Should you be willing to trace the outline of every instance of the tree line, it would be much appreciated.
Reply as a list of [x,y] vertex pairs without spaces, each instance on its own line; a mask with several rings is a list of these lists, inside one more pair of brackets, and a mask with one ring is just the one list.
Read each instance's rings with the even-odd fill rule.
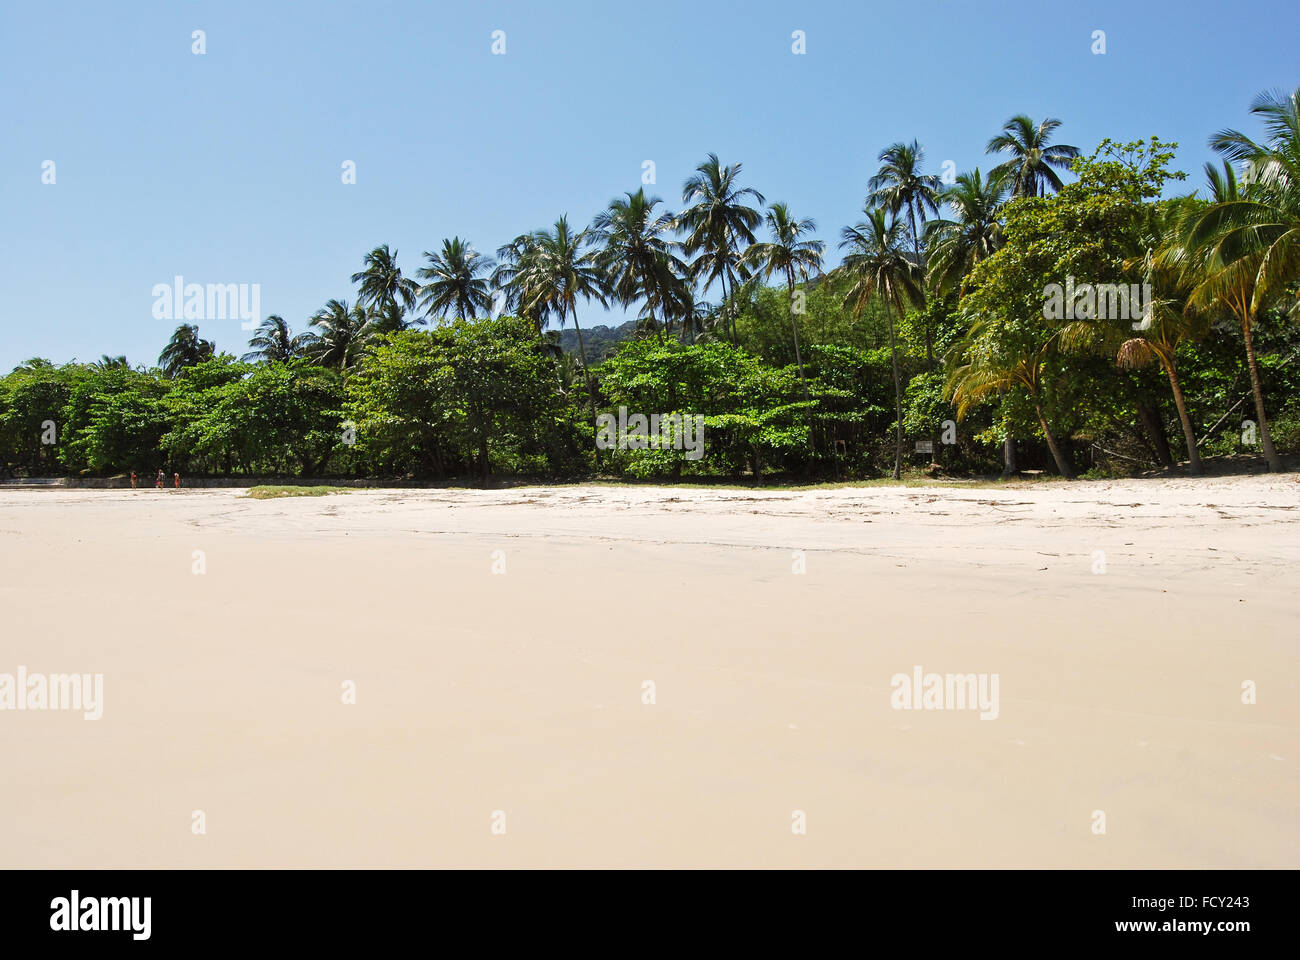
[[[242,359],[220,352],[193,324],[180,325],[153,367],[131,366],[123,356],[59,365],[33,358],[0,380],[0,459],[7,474],[103,475],[166,466],[192,473],[448,477],[617,475],[834,478],[901,477],[908,466],[964,473],[1053,471],[1065,477],[1176,467],[1197,475],[1205,456],[1257,454],[1275,471],[1300,447],[1297,298],[1300,281],[1300,93],[1263,93],[1250,108],[1265,131],[1259,140],[1229,128],[1209,138],[1222,163],[1206,165],[1204,189],[1176,194],[1172,145],[1154,138],[1121,144],[1105,140],[1089,154],[1055,141],[1061,122],[1014,116],[986,145],[996,164],[944,180],[926,171],[924,148],[912,140],[882,150],[859,219],[839,232],[840,264],[828,270],[817,224],[744,183],[742,166],[710,154],[684,183],[677,213],[643,188],[618,196],[585,227],[567,221],[521,234],[487,257],[458,236],[446,240],[408,277],[387,244],[364,255],[353,299],[330,299],[299,334],[278,314],[263,320]],[[705,417],[705,456],[694,462],[672,449],[597,451],[594,418],[618,408]],[[637,308],[635,335],[589,364],[578,313],[593,305]],[[571,326],[579,349],[563,351],[556,330]]]

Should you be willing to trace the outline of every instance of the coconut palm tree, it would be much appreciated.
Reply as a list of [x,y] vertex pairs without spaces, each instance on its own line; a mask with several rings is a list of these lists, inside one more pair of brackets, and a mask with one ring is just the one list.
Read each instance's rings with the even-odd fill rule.
[[1180,235],[1192,201],[1167,202],[1157,207],[1154,216],[1134,250],[1124,259],[1123,270],[1133,279],[1145,284],[1146,298],[1143,316],[1135,323],[1131,317],[1118,318],[1110,316],[1071,321],[1061,329],[1061,345],[1066,348],[1096,349],[1114,356],[1118,366],[1133,369],[1157,362],[1169,380],[1188,452],[1189,473],[1199,475],[1202,471],[1198,446],[1178,371],[1177,353],[1179,346],[1206,333],[1208,314],[1191,308],[1188,301],[1194,280]]
[[33,357],[19,364],[13,369],[12,373],[41,371],[54,369],[55,365],[49,359],[37,357]]
[[961,353],[967,361],[954,367],[947,380],[945,394],[955,404],[959,421],[973,407],[993,393],[1000,395],[1015,387],[1024,387],[1033,404],[1047,444],[1059,471],[1064,478],[1074,480],[1074,472],[1057,442],[1048,422],[1044,405],[1044,373],[1049,359],[1058,348],[1063,328],[1044,336],[1011,337],[1012,343],[1004,346],[994,334],[992,318],[980,317],[970,321]]
[[747,204],[751,201],[761,206],[766,200],[756,189],[739,187],[739,178],[744,164],[722,165],[717,155],[710,153],[683,186],[682,201],[686,206],[678,218],[678,227],[686,233],[682,245],[685,256],[696,258],[691,263],[692,281],[702,281],[701,292],[707,291],[714,281],[720,281],[722,289],[720,308],[724,317],[731,316],[731,340],[736,340],[733,312],[728,308],[729,297],[735,292],[738,263],[742,252],[755,242],[754,230],[762,221],[761,212]]
[[878,157],[882,165],[868,183],[868,205],[881,207],[894,217],[906,210],[917,263],[922,263],[918,222],[923,229],[927,215],[938,216],[937,198],[942,185],[939,176],[921,173],[924,162],[924,150],[915,139],[910,143],[897,142],[882,150]]
[[[927,224],[925,233],[927,287],[941,296],[953,292],[963,294],[967,277],[974,266],[997,250],[1003,243],[1002,214],[1009,188],[1009,180],[1003,176],[991,175],[986,181],[977,167],[973,172],[959,174],[955,183],[943,189],[938,196],[939,204],[953,213],[953,219],[938,218]],[[1015,472],[1015,438],[1008,429],[1003,440],[1004,478]],[[935,461],[940,448],[935,444]],[[927,324],[927,343],[931,333]]]
[[199,338],[198,325],[182,324],[176,328],[170,340],[157,359],[165,377],[174,378],[184,369],[212,358],[215,353],[215,346],[213,342]]
[[593,239],[600,247],[596,261],[604,272],[609,293],[620,304],[628,306],[639,300],[643,301],[652,329],[658,330],[658,317],[664,313],[665,301],[673,295],[688,267],[675,254],[676,245],[669,237],[677,225],[672,213],[655,211],[662,202],[658,197],[647,197],[643,188],[615,199],[592,222]]
[[580,299],[607,305],[605,275],[598,261],[597,252],[591,248],[594,236],[587,230],[573,232],[565,215],[559,218],[552,229],[537,231],[532,236],[533,249],[528,259],[526,276],[521,281],[528,300],[524,308],[533,311],[548,311],[557,314],[562,328],[566,319],[572,319],[577,337],[579,355],[593,415],[596,407],[595,393],[587,363],[575,306]]
[[895,333],[895,314],[902,316],[908,303],[917,303],[921,297],[921,270],[906,252],[907,228],[896,215],[891,216],[883,209],[866,206],[866,220],[842,230],[840,248],[850,251],[831,275],[847,278],[852,283],[843,303],[859,318],[872,299],[882,301],[886,309],[896,403],[896,455],[893,477],[900,480],[903,452],[902,388]]
[[1126,260],[1125,269],[1135,270],[1151,292],[1145,315],[1137,329],[1130,325],[1117,349],[1116,358],[1120,366],[1134,368],[1156,361],[1166,373],[1179,417],[1188,454],[1190,474],[1199,475],[1202,471],[1196,434],[1191,421],[1178,369],[1177,350],[1181,343],[1201,337],[1206,331],[1208,314],[1193,308],[1189,301],[1193,275],[1183,267],[1178,256],[1162,256],[1160,245],[1177,236],[1179,211],[1172,207],[1163,214],[1154,234],[1147,238],[1147,249],[1139,255]]
[[1068,169],[1072,160],[1080,154],[1077,147],[1062,144],[1048,145],[1053,132],[1061,126],[1061,120],[1048,118],[1036,125],[1029,116],[1022,114],[1013,117],[1003,125],[1002,132],[989,140],[985,151],[990,154],[1007,154],[1010,158],[992,170],[990,175],[1009,179],[1013,197],[1044,196],[1048,187],[1057,192],[1062,188],[1062,182],[1054,169]]
[[454,237],[443,241],[441,253],[423,252],[428,264],[417,271],[417,276],[426,281],[420,288],[421,302],[428,318],[446,316],[449,311],[455,318],[474,319],[478,312],[489,314],[492,306],[490,282],[485,276],[493,269],[493,260],[480,254],[466,241]]
[[510,242],[498,248],[496,264],[490,276],[490,284],[494,291],[494,298],[500,297],[502,309],[524,317],[535,327],[540,339],[547,324],[549,308],[544,299],[535,297],[529,287],[536,263],[538,246],[536,233],[525,233],[516,237]]
[[[406,326],[403,320],[404,315],[414,307],[419,286],[414,280],[404,276],[396,261],[398,251],[389,249],[386,243],[375,248],[366,255],[363,262],[363,270],[352,275],[351,282],[360,283],[358,303],[376,313],[384,315],[390,324],[396,318],[398,331]],[[414,322],[424,323],[423,317]]]
[[119,355],[115,357],[104,354],[101,358],[92,365],[97,369],[103,371],[121,369],[130,369],[130,366],[125,355]]
[[[1279,240],[1283,243],[1280,260],[1286,260],[1285,239],[1277,236],[1277,226],[1262,221],[1277,219],[1284,209],[1270,210],[1271,203],[1263,198],[1277,190],[1258,186],[1256,181],[1240,185],[1230,164],[1225,160],[1222,173],[1207,165],[1212,202],[1201,214],[1190,217],[1184,238],[1189,268],[1198,280],[1188,300],[1195,309],[1224,309],[1235,318],[1243,334],[1262,451],[1271,471],[1282,471],[1282,463],[1274,447],[1264,405],[1262,383],[1254,342],[1254,330],[1259,310],[1268,303],[1269,284],[1278,293],[1278,271],[1267,262]],[[1247,173],[1256,173],[1259,168],[1251,164]]]
[[770,278],[774,273],[783,276],[787,284],[794,349],[800,380],[805,401],[810,399],[802,361],[794,294],[796,276],[806,282],[811,272],[820,273],[825,244],[821,241],[805,238],[816,230],[816,223],[811,219],[799,220],[792,215],[787,204],[779,202],[772,205],[766,216],[766,222],[772,238],[770,242],[752,244],[743,259],[765,278]]
[[368,311],[370,330],[373,335],[377,336],[400,332],[410,329],[416,325],[422,325],[427,321],[422,317],[408,320],[403,307],[398,303],[390,301]]
[[261,323],[249,341],[249,346],[255,348],[241,357],[241,362],[261,362],[266,363],[287,361],[299,355],[301,344],[300,339],[293,336],[286,321],[280,315],[269,315]]
[[[1259,144],[1240,131],[1227,129],[1210,138],[1210,146],[1226,158],[1222,175],[1216,169],[1210,179],[1213,202],[1192,224],[1187,237],[1189,246],[1200,253],[1203,278],[1190,297],[1194,305],[1203,306],[1213,302],[1227,308],[1237,320],[1243,332],[1262,449],[1271,470],[1283,469],[1271,440],[1254,343],[1254,326],[1260,311],[1289,294],[1300,274],[1300,88],[1290,93],[1263,93],[1252,103],[1251,112],[1263,119],[1268,138]],[[1240,186],[1229,161],[1243,165],[1246,174]],[[1292,314],[1300,313],[1300,299],[1291,306]]]
[[314,330],[300,336],[303,353],[317,364],[347,372],[357,365],[373,332],[368,314],[359,304],[350,308],[346,300],[332,299],[309,321]]
[[927,224],[925,232],[927,283],[930,289],[942,294],[963,291],[966,278],[975,264],[988,257],[1000,247],[1003,239],[1002,210],[1008,194],[1008,180],[992,175],[986,181],[977,167],[973,172],[959,174],[954,184],[944,189],[939,195],[940,204],[952,212],[952,219],[936,219]]
[[[896,217],[903,211],[907,211],[915,261],[924,272],[925,265],[921,247],[921,232],[918,228],[918,219],[923,229],[928,214],[938,216],[937,197],[942,184],[938,176],[923,174],[924,149],[914,140],[910,143],[897,142],[889,146],[877,156],[882,165],[868,183],[868,205],[881,207]],[[928,318],[924,325],[927,365],[934,366],[933,337]]]

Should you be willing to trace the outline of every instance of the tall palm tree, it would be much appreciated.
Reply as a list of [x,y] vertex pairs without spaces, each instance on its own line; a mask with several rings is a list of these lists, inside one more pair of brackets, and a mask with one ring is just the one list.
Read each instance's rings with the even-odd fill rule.
[[1185,268],[1185,257],[1163,245],[1177,242],[1181,212],[1173,205],[1162,211],[1153,231],[1146,239],[1146,250],[1124,262],[1126,269],[1135,271],[1149,287],[1151,294],[1142,322],[1136,330],[1131,325],[1119,331],[1124,338],[1117,348],[1116,359],[1120,366],[1135,368],[1156,361],[1165,372],[1171,388],[1187,448],[1190,474],[1199,475],[1202,471],[1196,434],[1191,421],[1178,369],[1177,352],[1181,343],[1198,338],[1205,332],[1207,315],[1194,309],[1189,303],[1193,275]]
[[867,219],[843,230],[840,248],[850,251],[832,274],[848,278],[852,283],[844,302],[859,318],[871,299],[881,300],[886,309],[896,403],[896,456],[893,477],[900,480],[903,452],[902,391],[895,332],[894,316],[903,314],[907,304],[920,301],[922,280],[920,268],[906,253],[907,228],[897,216],[890,216],[884,209],[868,207],[864,211]]
[[544,299],[536,298],[529,288],[530,280],[534,277],[538,246],[536,233],[524,233],[497,249],[497,260],[490,276],[490,284],[494,291],[494,296],[502,296],[504,309],[520,315],[531,322],[541,338],[548,321],[549,308]]
[[391,322],[394,318],[398,320],[398,330],[405,326],[402,319],[414,306],[420,286],[412,279],[404,276],[396,261],[398,251],[389,249],[386,243],[375,248],[366,255],[363,262],[363,270],[352,275],[351,282],[360,283],[358,298],[359,304],[385,316]]
[[170,340],[159,356],[158,363],[166,377],[171,378],[178,376],[183,369],[195,365],[213,357],[215,353],[215,346],[213,342],[199,338],[198,325],[182,324],[176,328]]
[[1167,259],[1183,261],[1196,282],[1188,300],[1193,307],[1204,310],[1221,309],[1234,316],[1243,334],[1262,451],[1271,470],[1280,471],[1282,466],[1271,440],[1271,431],[1265,414],[1262,385],[1254,344],[1254,332],[1259,300],[1256,293],[1264,255],[1236,220],[1235,212],[1250,208],[1249,185],[1239,184],[1234,168],[1226,160],[1221,171],[1209,164],[1205,167],[1212,202],[1203,212],[1189,216],[1183,235],[1164,253]]
[[717,155],[710,153],[683,186],[682,201],[686,206],[679,216],[678,225],[686,234],[681,246],[687,256],[696,258],[691,263],[692,280],[703,280],[701,291],[707,291],[714,281],[720,281],[722,289],[721,308],[725,317],[731,315],[731,338],[736,341],[734,314],[728,307],[728,299],[735,291],[738,262],[742,252],[755,242],[754,230],[762,221],[761,212],[747,204],[751,201],[761,206],[766,201],[758,190],[738,186],[743,163],[722,166]]
[[928,287],[939,293],[962,292],[967,277],[974,265],[987,258],[1001,246],[1003,241],[1002,209],[1007,198],[1008,182],[1004,177],[990,176],[986,181],[977,167],[973,172],[960,174],[954,183],[939,194],[939,202],[951,211],[952,219],[937,218],[926,225],[925,238]]
[[973,319],[968,326],[962,353],[967,362],[953,367],[945,387],[946,396],[956,405],[958,420],[970,409],[995,391],[1000,396],[1009,389],[1020,386],[1029,394],[1050,451],[1061,475],[1068,480],[1074,480],[1073,469],[1057,442],[1048,422],[1044,406],[1045,386],[1044,373],[1047,363],[1058,347],[1063,330],[1059,329],[1045,337],[1019,338],[1010,349],[1003,349],[990,334],[993,328],[993,318],[986,316]]
[[921,173],[925,157],[924,150],[917,140],[907,143],[897,142],[882,150],[877,159],[882,163],[877,172],[868,182],[868,205],[881,207],[894,217],[906,210],[917,263],[922,264],[920,241],[921,231],[917,226],[924,227],[927,215],[938,216],[938,195],[942,185],[939,176]]
[[572,318],[577,338],[579,354],[593,416],[596,408],[595,394],[587,362],[575,306],[579,300],[595,300],[603,306],[607,304],[604,272],[598,262],[596,250],[589,249],[593,242],[592,234],[585,230],[575,233],[568,224],[567,215],[559,218],[552,229],[533,233],[534,250],[529,258],[527,274],[523,281],[523,288],[531,300],[525,305],[527,309],[552,311],[558,315],[561,328],[567,318]]
[[41,371],[54,369],[55,364],[47,358],[33,357],[17,365],[12,372],[14,373],[30,371]]
[[1029,116],[1022,114],[1013,117],[1003,125],[1002,132],[989,140],[985,151],[990,154],[1007,154],[1010,158],[991,171],[990,175],[1009,178],[1013,197],[1044,196],[1048,187],[1057,192],[1062,188],[1062,182],[1054,169],[1068,169],[1072,160],[1080,154],[1076,147],[1067,145],[1049,145],[1050,136],[1062,125],[1060,120],[1048,118],[1036,125]]
[[346,300],[331,299],[309,322],[315,330],[301,335],[302,348],[305,355],[321,366],[332,367],[346,372],[357,366],[373,332],[368,314],[359,304],[350,308]]
[[[923,272],[925,267],[921,249],[921,234],[917,223],[923,228],[928,215],[938,216],[937,196],[942,184],[938,176],[923,174],[924,149],[914,140],[910,143],[895,142],[877,156],[882,165],[868,183],[868,205],[881,207],[895,217],[906,209],[912,239],[915,261]],[[927,365],[932,367],[934,363],[932,331],[927,317],[924,325]]]
[[[1271,470],[1283,469],[1272,442],[1254,344],[1254,325],[1260,310],[1287,295],[1300,275],[1300,88],[1290,93],[1263,93],[1252,103],[1251,112],[1262,118],[1268,138],[1259,144],[1240,131],[1229,129],[1212,136],[1209,145],[1228,160],[1245,166],[1245,182],[1239,187],[1233,170],[1225,161],[1223,174],[1211,176],[1212,205],[1190,226],[1188,245],[1202,254],[1203,278],[1192,294],[1193,304],[1220,303],[1236,317],[1243,332],[1262,449]],[[1300,299],[1292,304],[1292,314],[1300,313]]]
[[261,323],[249,341],[249,346],[255,348],[241,357],[241,362],[262,362],[266,363],[287,361],[299,355],[301,344],[300,339],[293,336],[286,321],[280,315],[269,315]]
[[408,320],[405,312],[400,303],[390,301],[367,311],[371,332],[376,336],[400,332],[410,329],[416,325],[422,325],[426,322],[426,318],[421,317]]
[[417,276],[426,281],[420,290],[427,317],[445,316],[449,310],[455,318],[474,319],[478,312],[490,313],[492,304],[490,283],[486,276],[492,270],[493,261],[474,250],[471,244],[456,237],[443,241],[441,253],[424,252],[428,264],[417,271]]
[[676,245],[670,238],[676,223],[672,214],[654,209],[663,202],[658,197],[647,197],[643,188],[615,199],[592,222],[593,239],[601,246],[596,261],[605,274],[607,288],[611,296],[625,307],[642,299],[652,329],[657,329],[657,316],[664,313],[665,301],[676,294],[675,289],[688,268],[674,253]]
[[106,354],[101,356],[100,360],[92,365],[97,369],[103,371],[121,369],[130,369],[130,366],[125,355],[119,355],[115,357]]
[[767,279],[775,273],[783,276],[787,284],[794,349],[805,402],[810,399],[801,356],[797,316],[793,306],[796,275],[806,282],[811,271],[820,273],[825,244],[821,241],[805,238],[816,230],[816,223],[811,219],[798,220],[791,213],[786,203],[773,203],[766,216],[767,225],[772,238],[770,242],[753,244],[745,254],[745,260]]

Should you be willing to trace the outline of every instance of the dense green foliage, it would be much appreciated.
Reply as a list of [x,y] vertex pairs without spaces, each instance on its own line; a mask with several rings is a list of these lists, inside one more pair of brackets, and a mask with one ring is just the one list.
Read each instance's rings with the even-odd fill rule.
[[[1300,452],[1300,332],[1295,322],[1300,268],[1300,99],[1300,92],[1259,97],[1252,109],[1268,132],[1262,143],[1229,129],[1211,139],[1226,167],[1209,169],[1206,195],[1173,196],[1172,144],[1102,142],[1090,155],[1051,141],[1060,123],[1014,117],[988,145],[1001,162],[987,176],[976,169],[947,184],[926,173],[920,144],[899,142],[882,151],[863,214],[841,232],[842,264],[826,273],[815,224],[741,183],[742,168],[711,155],[685,184],[679,214],[642,190],[618,197],[585,229],[567,222],[518,236],[490,259],[453,237],[410,280],[386,245],[365,255],[353,300],[330,299],[297,336],[280,316],[267,316],[240,362],[183,324],[150,369],[109,357],[87,364],[30,360],[0,380],[0,472],[13,476],[151,473],[449,478],[622,476],[644,478],[863,478],[922,467],[972,473],[1046,468],[1067,476],[1185,464],[1195,474],[1206,456],[1251,452],[1279,470],[1282,455]],[[599,424],[629,412],[702,421],[703,448],[634,443],[599,449]],[[592,302],[640,306],[640,320],[584,338],[578,316]],[[1116,313],[1115,288],[1144,292]],[[717,287],[721,303],[700,299]]]

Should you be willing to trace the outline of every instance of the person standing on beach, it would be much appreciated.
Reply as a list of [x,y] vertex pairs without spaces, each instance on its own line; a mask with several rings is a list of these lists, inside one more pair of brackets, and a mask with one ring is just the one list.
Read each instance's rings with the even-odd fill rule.
[[174,472],[174,484],[175,488],[179,489],[181,485],[180,479],[179,472]]
[[156,489],[162,489],[164,485],[164,474],[161,468],[158,471],[156,482]]
[[132,471],[131,476],[131,485],[132,489],[136,489],[137,485],[137,475],[135,471]]

